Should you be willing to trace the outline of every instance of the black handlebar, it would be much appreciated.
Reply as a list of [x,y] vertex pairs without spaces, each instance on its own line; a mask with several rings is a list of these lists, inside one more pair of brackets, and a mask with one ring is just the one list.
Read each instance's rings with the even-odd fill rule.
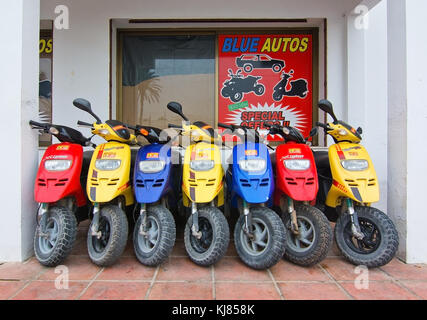
[[177,125],[173,124],[168,124],[168,128],[173,128],[182,129],[182,126]]
[[326,130],[329,128],[328,125],[320,122],[316,122],[316,126],[320,127]]
[[220,123],[218,123],[218,127],[220,127],[226,129],[234,130],[233,126],[228,124]]
[[79,120],[77,123],[78,125],[83,126],[92,127],[92,124],[85,122]]
[[30,119],[29,123],[32,127],[33,126],[41,128],[48,128],[46,127],[50,125],[46,123],[41,123],[31,120]]

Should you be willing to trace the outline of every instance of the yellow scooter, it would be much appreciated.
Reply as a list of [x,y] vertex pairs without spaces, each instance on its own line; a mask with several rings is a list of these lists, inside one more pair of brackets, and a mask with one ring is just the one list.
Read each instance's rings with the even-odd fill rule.
[[97,146],[93,154],[88,172],[87,189],[88,198],[93,204],[93,218],[88,232],[87,241],[88,251],[90,258],[97,266],[110,266],[120,257],[125,248],[128,237],[128,222],[125,211],[125,207],[135,204],[130,181],[131,153],[129,145],[136,143],[136,137],[130,133],[126,126],[117,120],[108,120],[104,123],[92,112],[90,103],[83,99],[76,99],[73,103],[76,107],[91,114],[97,121],[92,124],[78,121],[78,125],[91,127],[93,134],[104,138],[108,142]]
[[229,229],[228,222],[219,208],[224,205],[224,189],[223,180],[224,176],[222,167],[220,149],[215,143],[222,143],[220,136],[216,133],[212,127],[201,121],[190,123],[182,111],[182,106],[176,102],[170,102],[167,106],[169,110],[181,116],[184,120],[182,126],[170,125],[168,126],[180,129],[181,136],[189,137],[190,144],[185,151],[183,166],[183,177],[182,188],[183,206],[191,209],[191,214],[185,226],[184,236],[185,248],[191,260],[198,265],[207,266],[214,264],[224,256],[229,244]]
[[319,179],[319,189],[316,206],[323,211],[330,221],[336,222],[335,235],[338,247],[346,259],[356,265],[365,265],[369,267],[380,267],[390,262],[395,255],[399,244],[398,234],[394,225],[388,216],[379,210],[371,207],[372,203],[379,201],[379,188],[377,176],[371,159],[367,151],[360,143],[362,139],[362,128],[355,129],[344,122],[338,120],[334,113],[331,102],[327,100],[321,100],[318,107],[331,116],[334,121],[327,124],[317,123],[318,126],[324,129],[326,134],[330,135],[336,143],[331,145],[328,152],[314,152]]

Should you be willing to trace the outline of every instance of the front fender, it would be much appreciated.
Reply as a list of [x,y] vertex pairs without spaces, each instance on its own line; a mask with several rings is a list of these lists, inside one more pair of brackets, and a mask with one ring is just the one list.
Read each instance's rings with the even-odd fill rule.
[[[153,203],[158,201],[171,190],[171,149],[169,145],[153,144],[140,148],[137,154],[134,169],[134,177],[133,181],[135,197],[138,203]],[[152,160],[164,161],[165,165],[162,171],[155,173],[145,173],[139,170],[139,161]]]
[[[233,149],[233,159],[231,185],[232,206],[237,208],[237,199],[239,197],[249,203],[256,204],[266,203],[271,200],[274,187],[274,182],[272,166],[268,150],[266,146],[262,144],[246,141],[248,142],[236,145]],[[266,167],[264,171],[260,172],[247,172],[240,169],[239,160],[262,159],[266,161]]]
[[[200,142],[189,146],[185,152],[183,168],[183,182],[182,189],[185,194],[192,202],[201,203],[208,203],[214,200],[219,195],[223,188],[223,169],[222,167],[220,150],[216,145],[204,142]],[[193,171],[190,167],[190,160],[214,160],[214,168],[208,171]]]
[[[359,144],[345,142],[341,142],[330,147],[328,152],[333,181],[331,188],[328,193],[326,201],[326,205],[330,207],[336,207],[339,203],[339,198],[344,197],[349,198],[359,203],[371,203],[379,201],[379,185],[375,169],[371,159],[365,148]],[[363,171],[349,171],[343,168],[341,161],[346,160],[357,160],[355,159],[367,160],[369,167]]]
[[[91,163],[89,168],[87,186],[87,191],[89,198],[92,202],[106,203],[111,201],[119,196],[124,196],[126,202],[126,206],[130,205],[134,203],[134,199],[130,181],[131,152],[129,146],[125,144],[116,142],[109,142],[104,144],[98,145],[92,156]],[[95,165],[97,159],[114,159],[121,160],[121,166],[115,170],[106,171],[97,169]]]

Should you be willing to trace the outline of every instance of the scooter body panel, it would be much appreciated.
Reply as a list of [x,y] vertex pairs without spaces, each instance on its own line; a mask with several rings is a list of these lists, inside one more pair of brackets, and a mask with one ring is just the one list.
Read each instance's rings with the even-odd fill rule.
[[[219,147],[212,143],[201,142],[190,145],[185,151],[183,169],[183,182],[182,189],[185,196],[183,202],[185,206],[189,206],[189,202],[202,203],[208,203],[214,200],[218,195],[218,201],[217,206],[221,206],[224,204],[223,189],[223,170],[221,162],[221,156]],[[195,171],[191,169],[190,164],[191,161],[197,161],[200,160],[211,160],[215,163],[212,169],[205,171]]]
[[[136,157],[133,182],[136,201],[139,203],[154,203],[158,201],[171,190],[171,149],[169,145],[155,143],[153,144],[147,145],[140,148]],[[164,161],[164,167],[160,172],[152,173],[145,173],[140,170],[139,165],[141,161]]]
[[[340,142],[329,147],[328,153],[332,176],[333,180],[331,188],[328,193],[326,201],[327,206],[335,208],[339,203],[341,197],[349,198],[359,203],[363,203],[370,204],[379,201],[379,185],[375,169],[371,159],[365,148],[359,144],[344,142]],[[368,163],[368,169],[361,171],[351,171],[344,169],[341,162],[346,160],[366,160]]]
[[[237,144],[233,149],[233,155],[232,174],[227,176],[227,184],[231,192],[231,203],[233,207],[238,207],[238,199],[240,198],[251,204],[260,204],[265,203],[272,204],[272,196],[274,188],[274,182],[272,166],[269,153],[267,147],[263,144],[247,141],[245,143]],[[249,172],[245,171],[240,168],[239,161],[253,159],[266,161],[266,165],[264,170],[257,172]]]
[[[70,196],[75,197],[77,206],[80,207],[86,205],[86,198],[80,182],[80,176],[82,167],[83,155],[83,147],[77,144],[65,143],[50,145],[45,152],[41,161],[37,174],[35,184],[35,189],[34,193],[36,202],[43,203],[53,203]],[[45,168],[45,163],[50,160],[71,160],[71,165],[69,169],[62,171],[50,171]]]
[[[106,203],[111,201],[119,196],[124,196],[126,206],[130,205],[134,203],[134,199],[131,186],[130,179],[131,154],[130,147],[126,144],[115,142],[109,142],[104,144],[98,145],[92,156],[88,174],[87,189],[87,193],[91,202]],[[96,163],[97,160],[120,160],[121,162],[119,167],[114,170],[101,170],[97,168]]]
[[[280,205],[280,198],[283,193],[296,201],[311,201],[315,200],[319,188],[318,183],[318,176],[313,154],[309,146],[304,144],[292,142],[289,142],[276,147],[276,182],[277,186],[275,192],[275,204]],[[308,160],[310,163],[310,167],[305,170],[292,170],[286,167],[285,162],[287,160]]]

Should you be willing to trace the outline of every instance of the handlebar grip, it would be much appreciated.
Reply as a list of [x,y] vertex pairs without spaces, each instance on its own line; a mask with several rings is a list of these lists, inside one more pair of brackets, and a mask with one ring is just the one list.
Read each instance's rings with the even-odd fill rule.
[[168,124],[168,128],[173,128],[182,129],[182,126],[177,125],[173,124]]
[[40,127],[46,127],[46,124],[41,123],[31,120],[29,122],[30,125]]
[[218,123],[218,127],[224,128],[225,129],[229,129],[233,131],[233,126],[231,125],[226,124],[222,123]]
[[316,122],[316,126],[326,129],[328,129],[328,126],[325,124],[320,122]]
[[268,128],[272,128],[274,126],[266,122],[264,122],[264,126]]
[[92,124],[85,122],[79,120],[77,123],[79,125],[83,126],[92,127]]

